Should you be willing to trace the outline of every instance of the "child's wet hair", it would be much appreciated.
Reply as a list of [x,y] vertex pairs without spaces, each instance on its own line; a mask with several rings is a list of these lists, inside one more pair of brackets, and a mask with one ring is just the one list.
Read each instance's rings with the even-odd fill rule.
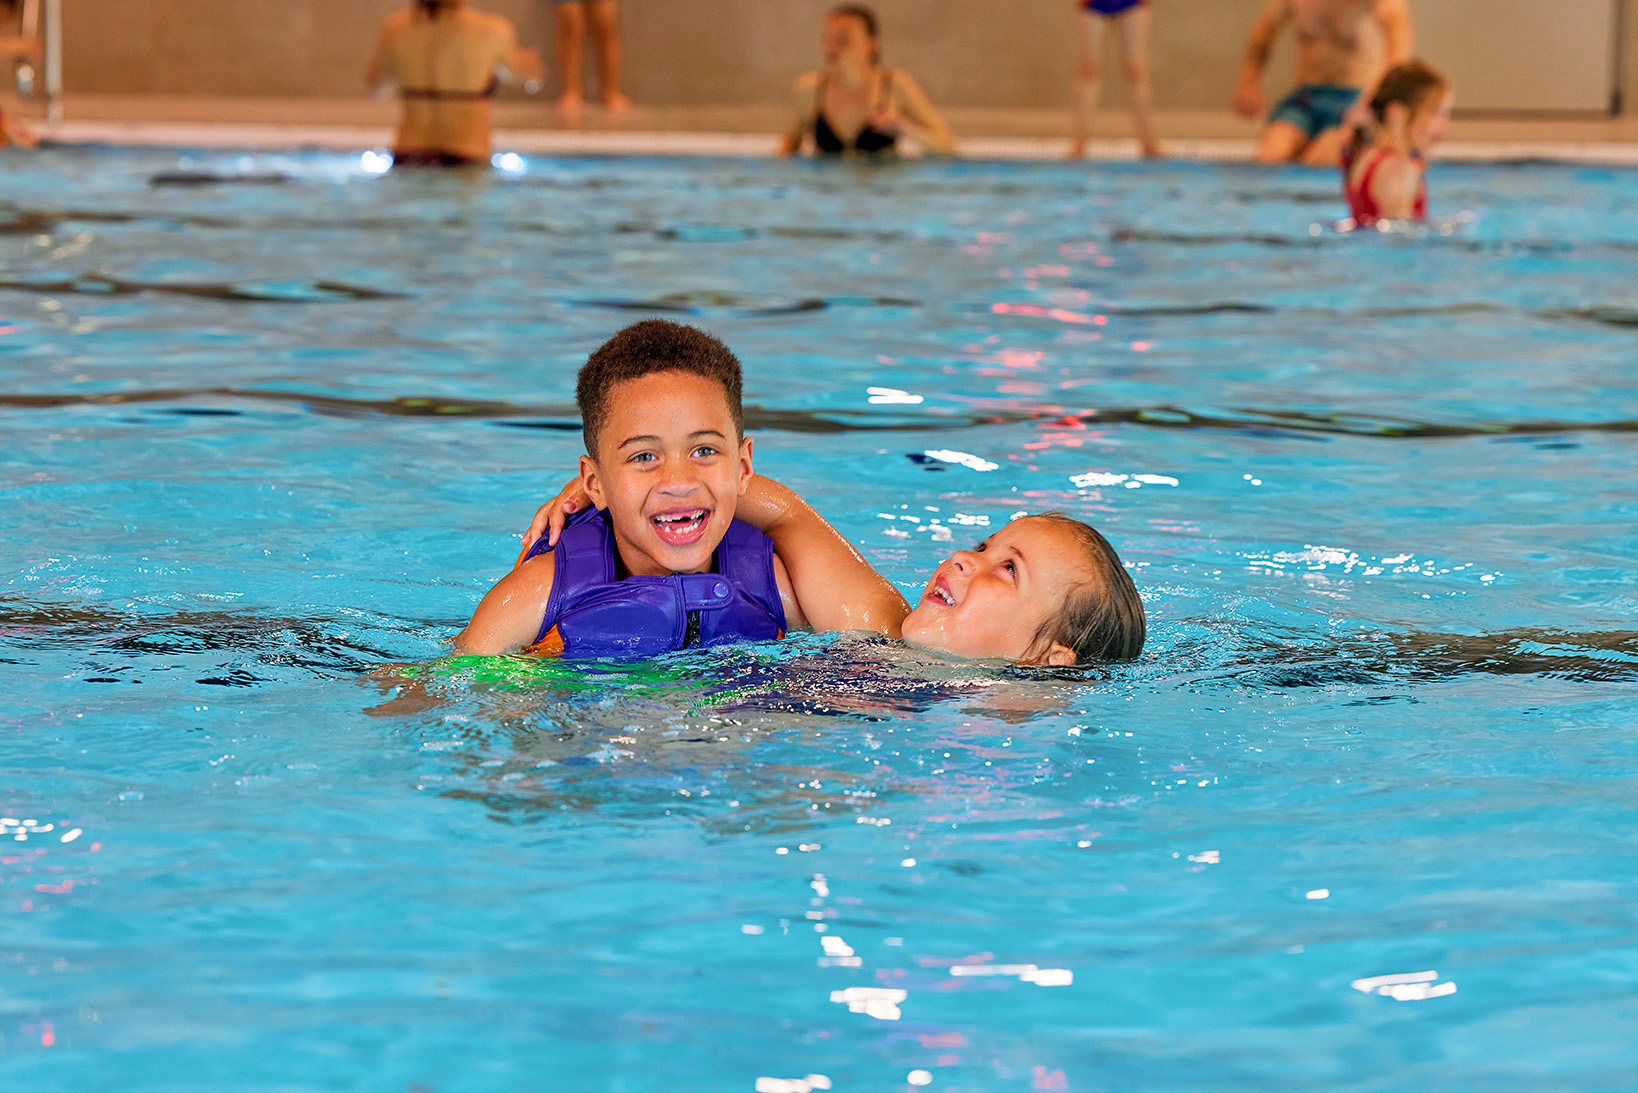
[[610,393],[617,384],[657,373],[677,371],[699,376],[722,386],[734,423],[737,441],[743,439],[742,372],[739,360],[722,341],[698,329],[665,320],[644,320],[622,329],[591,354],[577,376],[576,401],[582,416],[584,441],[588,454],[596,459],[599,434],[610,413]]
[[1371,112],[1378,122],[1385,120],[1387,108],[1394,103],[1400,103],[1413,112],[1435,94],[1447,90],[1450,84],[1445,76],[1426,62],[1414,59],[1394,66],[1383,76],[1369,104]]
[[1036,649],[1043,649],[1055,642],[1073,651],[1078,665],[1093,661],[1114,662],[1138,659],[1146,641],[1146,619],[1142,599],[1113,546],[1094,528],[1061,512],[1046,512],[1035,518],[1050,520],[1074,534],[1082,548],[1086,565],[1093,576],[1069,591],[1058,612],[1044,623],[1033,642]]

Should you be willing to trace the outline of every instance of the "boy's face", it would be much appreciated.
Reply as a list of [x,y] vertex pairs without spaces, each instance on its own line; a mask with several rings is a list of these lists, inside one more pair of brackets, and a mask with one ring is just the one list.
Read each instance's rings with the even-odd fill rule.
[[752,441],[739,440],[723,386],[693,373],[666,371],[619,383],[609,391],[610,411],[598,438],[596,457],[580,457],[583,485],[596,506],[608,509],[621,557],[632,576],[709,571],[714,551],[734,518],[738,497],[747,488],[752,472]]

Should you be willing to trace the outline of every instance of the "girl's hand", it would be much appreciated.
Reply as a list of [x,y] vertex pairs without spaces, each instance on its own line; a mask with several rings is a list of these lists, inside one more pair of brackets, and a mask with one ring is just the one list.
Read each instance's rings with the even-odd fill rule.
[[536,543],[545,535],[549,546],[555,547],[568,516],[591,506],[591,499],[582,487],[580,477],[568,481],[558,495],[538,509],[529,528],[522,538],[522,549],[517,563],[522,562]]

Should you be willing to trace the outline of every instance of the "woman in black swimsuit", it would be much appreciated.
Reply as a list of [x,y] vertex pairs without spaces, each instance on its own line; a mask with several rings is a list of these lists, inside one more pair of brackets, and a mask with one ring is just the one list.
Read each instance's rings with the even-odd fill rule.
[[796,155],[810,139],[815,152],[822,155],[881,154],[897,151],[900,136],[911,136],[929,152],[950,155],[956,153],[954,136],[913,78],[901,70],[888,69],[881,64],[881,43],[875,14],[860,5],[844,5],[831,10],[826,19],[822,41],[825,69],[802,76],[795,84],[792,121],[782,138],[779,155]]

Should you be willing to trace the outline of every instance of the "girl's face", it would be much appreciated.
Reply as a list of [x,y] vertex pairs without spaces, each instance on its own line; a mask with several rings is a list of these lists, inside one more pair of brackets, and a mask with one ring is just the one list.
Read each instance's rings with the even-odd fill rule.
[[1074,663],[1074,652],[1053,642],[1040,649],[1036,638],[1044,624],[1059,614],[1070,592],[1093,578],[1077,534],[1054,520],[1027,516],[1009,524],[969,551],[959,551],[938,566],[920,599],[903,623],[903,637],[911,646],[968,658],[994,658],[1062,665]]
[[1435,94],[1419,105],[1409,118],[1406,134],[1410,145],[1419,152],[1430,149],[1444,139],[1448,133],[1454,101],[1453,92],[1446,90]]
[[829,16],[826,20],[822,38],[822,51],[826,66],[833,69],[842,66],[866,67],[875,62],[876,42],[872,39],[864,22],[857,16],[842,14]]

